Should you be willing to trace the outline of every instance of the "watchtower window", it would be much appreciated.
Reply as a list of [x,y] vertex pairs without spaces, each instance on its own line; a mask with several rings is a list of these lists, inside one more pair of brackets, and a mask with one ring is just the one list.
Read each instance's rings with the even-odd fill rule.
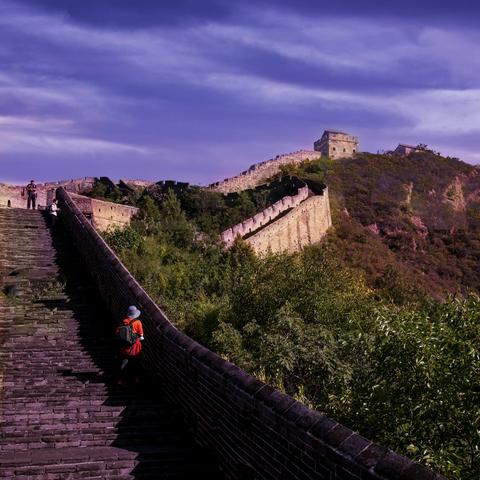
[[343,152],[346,152],[346,148],[343,148]]
[[336,147],[333,147],[332,150],[335,151],[336,151]]
[[356,153],[356,151],[357,150],[353,149],[353,153]]

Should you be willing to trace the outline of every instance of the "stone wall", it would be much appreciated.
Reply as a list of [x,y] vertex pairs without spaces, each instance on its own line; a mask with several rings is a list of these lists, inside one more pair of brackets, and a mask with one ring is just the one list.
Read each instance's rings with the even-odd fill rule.
[[126,226],[130,223],[131,219],[138,211],[137,207],[128,206],[100,200],[75,194],[71,194],[71,197],[85,216],[91,219],[93,224],[98,231],[105,231],[111,228],[121,228]]
[[332,159],[345,158],[351,157],[358,152],[358,138],[352,135],[342,132],[326,130],[323,134],[321,138],[314,143],[314,149],[319,152],[324,156]]
[[424,467],[396,453],[374,443],[316,411],[311,410],[288,396],[263,383],[217,355],[176,329],[115,255],[69,197],[65,190],[57,190],[63,222],[80,252],[107,306],[115,318],[121,318],[129,305],[136,305],[141,308],[146,340],[142,360],[144,368],[157,378],[167,399],[181,411],[197,443],[215,451],[227,479],[249,479],[276,480],[280,479],[357,480],[445,480]]
[[267,224],[287,210],[297,207],[302,202],[307,199],[309,192],[308,186],[306,185],[300,188],[299,187],[297,194],[290,196],[286,196],[258,214],[228,229],[221,233],[221,239],[225,244],[227,246],[231,246],[237,236],[243,237]]
[[130,186],[134,188],[147,188],[153,185],[156,182],[143,180],[133,179],[121,179],[120,182],[124,182],[125,184]]
[[280,155],[272,159],[253,165],[247,170],[238,175],[220,182],[210,185],[210,189],[223,193],[237,192],[248,189],[253,188],[279,172],[282,165],[294,163],[300,163],[307,160],[312,160],[320,157],[321,153],[311,150],[300,150],[287,154]]
[[[62,186],[68,190],[69,192],[80,193],[92,187],[95,181],[95,177],[84,177],[86,178],[66,180],[55,182],[37,183],[37,205],[41,208],[50,204],[54,196],[55,189]],[[6,207],[10,200],[10,206],[16,208],[26,208],[27,204],[27,199],[26,195],[22,195],[25,186],[1,184],[0,182],[0,207]]]
[[300,250],[304,247],[318,242],[323,238],[332,223],[329,202],[328,190],[327,187],[322,195],[316,195],[310,197],[274,222],[268,225],[251,236],[245,239],[253,248],[257,254],[261,255],[270,252],[285,252],[292,253]]

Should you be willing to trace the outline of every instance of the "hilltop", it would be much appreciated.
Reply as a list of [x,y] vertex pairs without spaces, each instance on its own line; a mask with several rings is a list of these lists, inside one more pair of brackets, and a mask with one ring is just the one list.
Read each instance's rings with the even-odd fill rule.
[[[478,432],[480,418],[478,374],[479,296],[467,296],[468,290],[479,291],[477,276],[479,251],[478,193],[480,186],[476,167],[426,151],[407,156],[360,154],[351,159],[321,159],[282,165],[278,177],[289,175],[314,190],[328,184],[334,224],[322,241],[291,254],[256,256],[246,241],[236,239],[228,250],[219,240],[221,230],[249,217],[292,191],[276,188],[288,185],[273,179],[263,188],[227,194],[173,182],[161,182],[149,187],[123,190],[107,182],[96,182],[91,194],[109,200],[132,203],[141,210],[128,228],[103,234],[135,277],[164,310],[177,327],[236,364],[366,436],[426,464],[453,479],[476,480],[480,464]],[[453,292],[462,293],[455,300],[447,297]]]
[[364,271],[371,286],[385,289],[403,287],[403,293],[427,293],[441,299],[450,293],[464,293],[480,290],[479,262],[480,258],[480,169],[453,158],[444,157],[429,151],[402,156],[394,154],[377,155],[368,153],[357,154],[355,158],[339,160],[319,159],[297,165],[282,166],[282,174],[289,173],[305,180],[327,184],[329,188],[334,228],[327,236],[326,241],[334,255],[338,255],[345,264]]

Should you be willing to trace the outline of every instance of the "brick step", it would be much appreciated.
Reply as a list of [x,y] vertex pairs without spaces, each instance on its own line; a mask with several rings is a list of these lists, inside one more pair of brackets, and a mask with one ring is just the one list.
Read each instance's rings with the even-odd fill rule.
[[118,347],[114,341],[114,328],[93,287],[93,283],[84,268],[84,262],[72,248],[71,241],[61,229],[49,230],[40,211],[0,210],[0,292],[7,285],[12,285],[11,298],[0,298],[0,363],[3,373],[0,412],[0,478],[42,480],[75,478],[106,479],[170,478],[185,479],[204,474],[205,478],[214,478],[215,464],[191,445],[175,411],[164,404],[157,387],[122,390],[114,384],[118,373]]
[[[41,419],[35,418],[30,419],[26,422],[27,427],[35,431],[39,430],[51,431],[56,429],[73,430],[79,426],[83,426],[88,425],[94,427],[98,427],[108,424],[116,424],[123,421],[123,425],[128,425],[135,422],[141,423],[147,430],[151,430],[160,426],[168,426],[171,422],[171,418],[165,415],[144,417],[138,416],[125,416],[120,414],[112,415],[102,415],[95,412],[92,414],[67,414],[60,418]],[[25,433],[25,423],[21,424],[12,420],[6,419],[0,433],[0,438],[14,433],[18,431]]]
[[122,420],[116,423],[112,421],[112,417],[107,421],[90,421],[83,423],[36,425],[28,425],[28,432],[17,425],[14,430],[9,432],[13,427],[6,427],[0,436],[0,449],[6,449],[1,446],[8,446],[8,449],[20,449],[20,444],[30,444],[40,442],[47,443],[91,441],[99,441],[91,444],[104,444],[108,441],[122,442],[126,445],[156,443],[177,439],[181,437],[176,428],[172,424],[167,429],[167,424],[159,422],[148,425],[141,424],[137,425],[129,425]]
[[0,434],[9,432],[23,426],[31,427],[41,425],[46,427],[72,424],[91,423],[100,423],[108,421],[115,422],[120,418],[126,422],[137,421],[148,426],[161,423],[167,425],[171,422],[172,412],[158,412],[145,414],[139,413],[129,413],[129,407],[122,407],[118,410],[113,407],[102,407],[102,410],[90,410],[89,406],[81,407],[76,411],[66,411],[60,408],[49,411],[31,409],[29,414],[13,412],[2,416],[2,430]]
[[[146,447],[133,451],[128,451],[115,447],[85,447],[81,448],[62,448],[49,451],[47,455],[40,453],[36,450],[19,453],[14,456],[10,454],[0,456],[0,479],[18,479],[27,478],[31,480],[65,480],[70,474],[72,478],[95,479],[184,479],[202,476],[214,480],[211,470],[203,458],[191,448]],[[194,461],[187,463],[183,460],[188,456]]]
[[142,434],[115,432],[101,434],[92,430],[92,433],[86,434],[79,436],[74,434],[70,435],[47,436],[43,435],[35,436],[31,436],[28,438],[13,438],[4,443],[0,441],[0,454],[11,452],[23,452],[31,450],[36,450],[47,451],[52,449],[114,446],[126,449],[135,449],[145,446],[154,445],[166,447],[174,445],[181,445],[185,442],[185,438],[179,434],[164,432],[157,434]]

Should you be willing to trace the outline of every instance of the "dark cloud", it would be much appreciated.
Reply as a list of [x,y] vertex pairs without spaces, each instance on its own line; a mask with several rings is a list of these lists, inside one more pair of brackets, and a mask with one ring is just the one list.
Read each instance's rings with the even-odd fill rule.
[[235,173],[253,163],[284,152],[310,146],[325,128],[339,128],[360,135],[362,148],[372,150],[393,148],[398,141],[438,144],[451,153],[458,149],[475,161],[479,138],[472,125],[478,124],[480,64],[472,54],[480,38],[474,30],[456,26],[463,22],[466,26],[477,6],[472,2],[437,2],[434,8],[418,2],[332,2],[247,0],[242,2],[210,1],[167,1],[95,0],[61,1],[7,0],[0,10],[0,156],[2,181],[32,175],[40,179],[104,174],[116,177],[174,178],[204,182]]
[[206,21],[217,21],[233,16],[240,7],[246,8],[254,6],[266,9],[283,10],[321,20],[333,16],[380,18],[398,18],[407,21],[426,23],[435,22],[459,23],[476,25],[480,11],[480,4],[474,0],[458,0],[454,3],[449,0],[425,1],[406,0],[401,2],[391,2],[383,0],[369,0],[365,1],[351,0],[320,1],[308,0],[243,0],[239,3],[222,0],[91,0],[19,0],[21,3],[51,12],[64,14],[74,21],[99,26],[113,26],[121,28],[140,28],[159,25],[168,26]]
[[283,8],[293,12],[321,20],[333,16],[342,16],[347,17],[389,19],[396,18],[403,21],[427,24],[437,22],[451,24],[456,23],[477,25],[480,12],[480,4],[475,0],[458,0],[454,2],[447,0],[438,0],[434,2],[427,0],[408,0],[400,1],[368,0],[364,1],[352,0],[319,1],[305,0],[255,0],[255,4],[261,5],[265,8]]
[[64,15],[73,21],[98,26],[109,26],[130,29],[135,29],[156,26],[175,26],[188,23],[196,23],[208,20],[220,20],[229,14],[228,2],[224,2],[220,0],[209,0],[203,1],[191,0],[62,0],[19,0],[25,4],[46,11]]

